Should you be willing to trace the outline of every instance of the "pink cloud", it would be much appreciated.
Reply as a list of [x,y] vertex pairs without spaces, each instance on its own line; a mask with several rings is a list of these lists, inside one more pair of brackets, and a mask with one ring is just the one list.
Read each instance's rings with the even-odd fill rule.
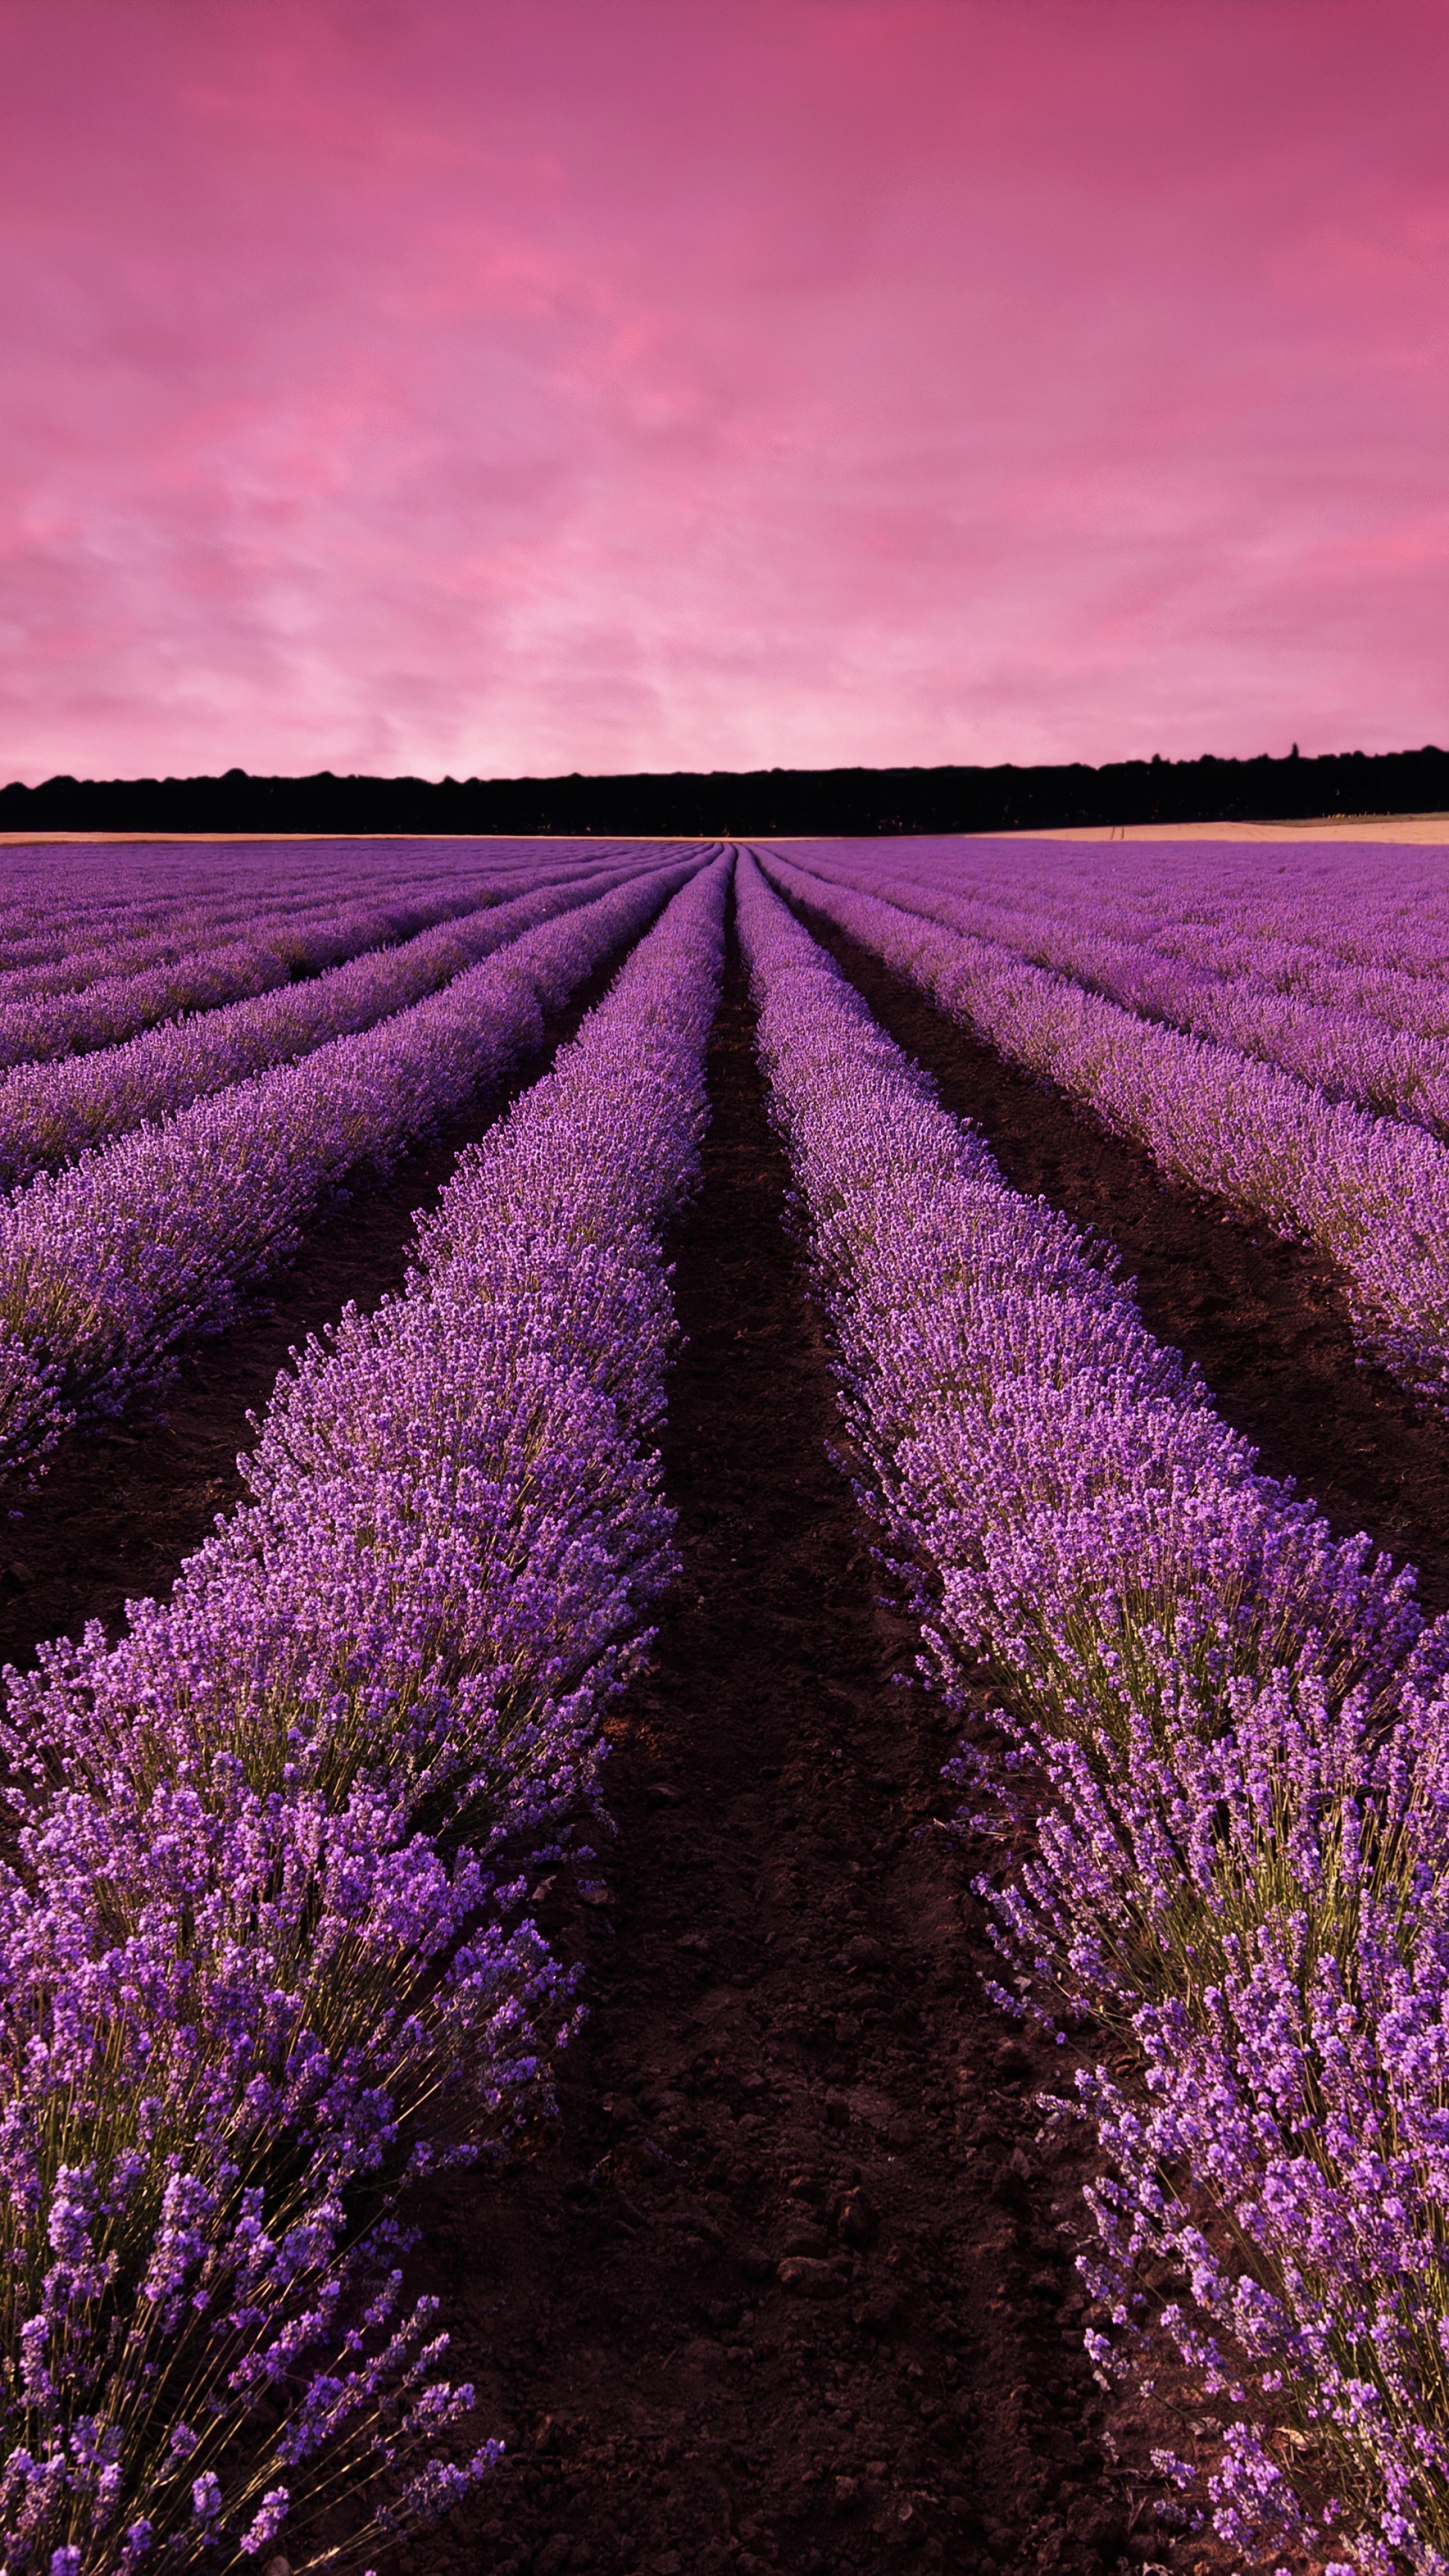
[[0,773],[381,767],[426,773],[1082,757],[1445,740],[1449,194],[1440,127],[1449,19],[1425,0],[807,0],[63,0],[0,0],[0,324],[8,384],[0,435]]

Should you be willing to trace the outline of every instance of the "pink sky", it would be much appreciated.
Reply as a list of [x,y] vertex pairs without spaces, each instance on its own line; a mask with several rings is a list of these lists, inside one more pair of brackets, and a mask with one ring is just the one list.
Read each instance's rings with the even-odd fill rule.
[[436,774],[1083,758],[1449,743],[1449,150],[1449,12],[1440,0],[0,0],[0,776],[334,768]]

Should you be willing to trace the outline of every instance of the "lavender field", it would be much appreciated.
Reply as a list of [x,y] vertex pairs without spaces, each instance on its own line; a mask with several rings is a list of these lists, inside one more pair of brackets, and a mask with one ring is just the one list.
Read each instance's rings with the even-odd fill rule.
[[443,841],[11,849],[0,874],[0,1609],[5,1670],[0,2012],[0,2576],[96,2576],[172,2568],[628,2576],[855,2570],[1437,2571],[1449,2563],[1449,896],[1429,850],[906,840],[779,844]]

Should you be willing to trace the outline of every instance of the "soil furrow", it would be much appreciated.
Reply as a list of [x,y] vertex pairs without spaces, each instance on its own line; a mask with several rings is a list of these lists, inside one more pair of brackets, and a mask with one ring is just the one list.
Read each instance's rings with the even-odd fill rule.
[[1218,1201],[1169,1184],[1144,1150],[1108,1133],[1090,1113],[1002,1059],[871,955],[802,906],[801,917],[848,974],[882,1026],[936,1079],[944,1106],[979,1126],[1011,1185],[1046,1200],[1119,1250],[1149,1329],[1196,1362],[1223,1416],[1256,1444],[1265,1473],[1293,1479],[1318,1502],[1340,1535],[1365,1529],[1375,1542],[1420,1567],[1420,1598],[1435,1616],[1449,1607],[1449,1425],[1437,1410],[1417,1404],[1387,1374],[1358,1360],[1340,1280],[1328,1261],[1236,1218]]
[[433,1207],[463,1147],[484,1134],[543,1073],[618,970],[618,956],[599,969],[569,1008],[547,1021],[543,1046],[502,1089],[490,1089],[475,1109],[405,1157],[385,1185],[362,1185],[313,1231],[297,1260],[232,1328],[187,1345],[156,1420],[125,1417],[111,1430],[73,1433],[63,1442],[36,1493],[6,1497],[18,1517],[0,1515],[0,1662],[28,1669],[40,1641],[77,1634],[91,1618],[118,1632],[128,1598],[167,1596],[181,1561],[244,1494],[236,1456],[253,1441],[247,1413],[263,1409],[290,1350],[335,1319],[349,1299],[368,1312],[403,1284],[418,1211]]
[[587,1909],[557,1879],[541,1919],[587,1965],[591,2018],[564,2062],[559,2118],[526,2161],[438,2186],[426,2210],[420,2283],[441,2293],[456,2372],[479,2386],[479,2428],[508,2434],[507,2465],[453,2521],[401,2564],[480,2576],[561,2576],[564,2569],[683,2576],[710,2569],[878,2570],[915,2562],[969,2572],[1116,2565],[1147,2505],[1097,2446],[1100,2401],[1081,2350],[1081,2305],[1059,2224],[1080,2173],[1073,2153],[1043,2148],[1028,2095],[1047,2058],[1012,2039],[978,1990],[985,1945],[955,1845],[932,1821],[951,1809],[938,1770],[952,1731],[935,1704],[891,1679],[913,1652],[912,1631],[877,1604],[870,1532],[825,1448],[839,1426],[828,1367],[783,1226],[784,1163],[767,1124],[741,970],[733,960],[713,1053],[704,1191],[676,1246],[676,1294],[687,1343],[672,1378],[665,1461],[685,1570],[663,1622],[653,1669],[617,1717],[608,1793],[620,1838],[604,1855],[608,1894]]

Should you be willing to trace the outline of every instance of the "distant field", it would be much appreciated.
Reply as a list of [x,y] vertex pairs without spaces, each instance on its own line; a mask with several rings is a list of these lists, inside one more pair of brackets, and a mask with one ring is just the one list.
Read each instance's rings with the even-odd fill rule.
[[0,1604],[5,1671],[0,2531],[7,2569],[96,2576],[147,2565],[598,2576],[1053,2569],[1431,2568],[1448,2545],[1449,2071],[1449,913],[1435,816],[991,840],[191,842],[14,846],[0,871]]
[[1437,844],[1449,841],[1449,813],[1410,815],[1340,815],[1288,822],[1165,823],[1082,827],[991,836],[1012,840],[1049,839],[1089,842],[1125,839],[1131,841],[1186,841],[1250,843],[1261,841],[1395,842]]

